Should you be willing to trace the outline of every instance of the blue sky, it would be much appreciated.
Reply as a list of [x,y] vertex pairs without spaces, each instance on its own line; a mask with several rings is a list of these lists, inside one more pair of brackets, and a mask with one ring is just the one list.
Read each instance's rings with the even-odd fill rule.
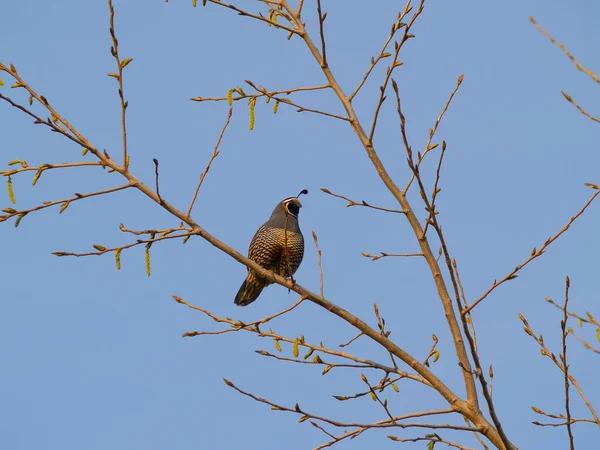
[[[246,269],[202,240],[160,243],[152,247],[152,277],[146,278],[142,248],[123,251],[121,272],[111,256],[56,259],[50,251],[90,251],[93,244],[111,246],[129,243],[118,223],[136,229],[176,227],[179,223],[139,193],[128,191],[75,203],[61,215],[54,209],[26,216],[16,230],[9,222],[0,225],[2,296],[0,303],[0,447],[10,449],[142,449],[312,448],[326,440],[322,433],[290,414],[274,412],[232,391],[220,381],[224,376],[248,391],[282,404],[300,403],[305,410],[347,421],[381,420],[386,416],[369,398],[342,405],[330,395],[350,395],[363,388],[359,373],[339,368],[322,377],[320,368],[266,360],[253,350],[274,350],[273,343],[243,333],[182,339],[181,332],[215,328],[215,323],[171,300],[174,294],[218,314],[249,322],[290,305],[296,297],[278,286],[268,288],[250,308],[237,308],[232,303]],[[598,127],[562,98],[561,89],[598,116],[600,89],[529,23],[530,14],[597,74],[600,4],[591,0],[554,5],[543,1],[470,2],[430,0],[400,58],[405,64],[396,71],[413,148],[421,149],[459,74],[466,78],[436,136],[448,143],[437,207],[451,253],[458,261],[467,296],[472,301],[560,229],[593,193],[583,182],[599,183]],[[305,259],[296,277],[300,284],[317,291],[319,279],[311,230],[320,236],[326,297],[375,325],[372,306],[376,301],[398,344],[422,360],[428,353],[433,332],[440,338],[441,358],[432,369],[462,396],[463,389],[443,311],[423,260],[390,258],[371,263],[360,252],[410,253],[419,247],[404,219],[361,208],[345,208],[343,202],[321,193],[320,188],[390,208],[395,206],[348,124],[281,106],[277,116],[262,102],[257,103],[255,131],[248,131],[248,105],[238,102],[218,156],[200,193],[193,216],[201,226],[242,253],[279,200],[308,188],[300,221],[307,242]],[[146,183],[154,183],[153,158],[161,160],[161,196],[185,209],[226,117],[227,103],[193,103],[190,96],[222,96],[248,79],[271,90],[323,84],[324,78],[301,41],[219,7],[192,8],[190,1],[115,2],[121,56],[134,58],[125,74],[131,170]],[[580,221],[515,280],[498,289],[473,312],[483,366],[493,364],[495,404],[509,438],[521,448],[568,448],[566,430],[533,427],[531,405],[556,413],[563,412],[562,375],[522,331],[519,312],[558,354],[560,312],[545,304],[544,297],[562,300],[565,276],[570,275],[572,310],[599,314],[597,274],[599,205],[594,204]],[[97,146],[118,154],[121,136],[116,82],[105,74],[113,72],[106,1],[2,1],[0,61],[14,64],[23,78]],[[370,6],[324,0],[329,62],[343,88],[351,92],[382,45],[403,2],[372,2]],[[79,149],[5,104],[0,105],[2,167],[15,158],[36,164],[82,160]],[[18,208],[118,185],[118,176],[90,168],[46,172],[32,188],[30,174],[12,177]],[[308,302],[272,325],[278,333],[334,347],[355,335],[354,329]],[[383,107],[374,144],[390,173],[402,187],[409,176],[392,97]],[[569,351],[572,371],[593,403],[600,407],[597,358],[572,340]],[[388,401],[396,414],[445,406],[439,396],[407,382]],[[381,65],[354,102],[361,120],[370,119],[385,70]],[[383,430],[337,445],[343,449],[396,448]],[[311,93],[295,97],[300,103],[338,113],[342,110],[331,93]],[[363,338],[350,347],[357,355],[382,360],[387,356]],[[575,443],[586,449],[599,436],[592,425],[577,425]],[[316,32],[314,2],[307,0],[305,18],[309,31]],[[444,437],[478,447],[472,436],[444,432]],[[4,72],[2,91],[25,103],[27,98],[9,89],[10,79]],[[588,416],[582,402],[574,396],[573,416]],[[435,167],[433,158],[424,168],[429,181]],[[259,2],[237,2],[258,12]],[[418,431],[400,430],[401,437],[419,436]],[[415,190],[411,201],[422,212]],[[423,442],[403,447],[424,448]]]

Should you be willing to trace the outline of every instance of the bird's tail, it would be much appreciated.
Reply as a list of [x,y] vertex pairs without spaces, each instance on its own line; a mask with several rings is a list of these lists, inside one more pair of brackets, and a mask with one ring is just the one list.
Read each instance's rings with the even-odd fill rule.
[[246,306],[256,300],[262,291],[268,284],[265,279],[258,278],[251,273],[249,273],[247,277],[241,286],[234,300],[234,303],[239,306]]

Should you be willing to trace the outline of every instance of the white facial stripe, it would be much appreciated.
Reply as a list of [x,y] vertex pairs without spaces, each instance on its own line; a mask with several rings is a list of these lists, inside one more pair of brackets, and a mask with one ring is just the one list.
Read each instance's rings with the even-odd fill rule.
[[[293,198],[290,198],[283,200],[284,207],[286,211],[286,212],[295,217],[297,217],[297,214],[292,213],[289,209],[289,207],[288,205],[294,201],[292,200],[297,200],[297,198],[295,197],[291,197]],[[301,208],[301,205],[300,206]]]

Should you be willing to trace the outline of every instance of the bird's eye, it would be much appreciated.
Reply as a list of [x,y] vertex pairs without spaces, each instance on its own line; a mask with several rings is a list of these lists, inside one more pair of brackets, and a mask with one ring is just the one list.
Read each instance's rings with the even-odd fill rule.
[[300,208],[296,203],[291,202],[286,205],[289,212],[294,215],[297,216],[298,216]]

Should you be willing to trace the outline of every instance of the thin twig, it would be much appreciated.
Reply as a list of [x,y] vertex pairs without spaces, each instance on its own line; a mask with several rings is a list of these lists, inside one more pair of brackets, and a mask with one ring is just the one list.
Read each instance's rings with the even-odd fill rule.
[[567,355],[567,345],[566,341],[568,333],[567,327],[568,317],[567,310],[569,298],[570,279],[567,275],[565,286],[565,300],[563,310],[563,320],[561,321],[562,341],[562,348],[563,352],[561,356],[564,369],[565,395],[566,424],[571,450],[575,450],[574,443],[574,439],[571,427],[571,418],[569,394],[569,387],[570,387],[568,370]]
[[361,332],[347,342],[342,344],[338,344],[340,345],[338,346],[342,348],[348,346],[353,342],[365,334]]
[[117,187],[85,194],[75,193],[73,197],[50,202],[45,202],[41,205],[30,209],[9,212],[8,214],[0,216],[0,222],[3,222],[15,216],[24,216],[30,213],[58,205],[65,205],[85,198],[112,193],[132,187],[131,183]]
[[571,328],[569,330],[572,335],[580,342],[582,343],[585,348],[592,351],[597,354],[600,354],[600,349],[596,348],[590,344],[587,340],[584,339],[580,336]]
[[245,16],[250,17],[257,20],[265,22],[273,26],[287,31],[292,34],[296,34],[301,35],[301,34],[298,30],[291,28],[269,19],[261,15],[253,14],[239,8],[233,5],[225,3],[220,0],[210,0],[210,2],[216,5],[220,6],[225,7],[232,10],[237,12],[241,16]]
[[[564,374],[565,367],[552,352],[549,351],[545,344],[542,336],[538,336],[534,333],[525,317],[521,314],[518,315],[524,326],[524,330],[532,339],[536,341],[540,348],[542,355],[548,357]],[[581,398],[592,415],[594,420],[592,421],[600,427],[600,420],[594,408],[587,398],[576,379],[568,372],[568,378],[570,382],[577,390]]]
[[325,188],[320,188],[321,191],[327,194],[337,198],[343,199],[348,201],[347,207],[360,206],[366,207],[387,212],[403,214],[405,213],[405,211],[385,208],[372,205],[363,200],[364,201],[357,202],[346,197],[342,195],[336,194]]
[[530,20],[539,31],[541,32],[555,45],[574,63],[578,70],[583,72],[592,78],[595,82],[600,84],[600,78],[592,71],[583,67],[578,61],[562,44],[558,42],[545,30],[539,26],[533,17],[530,17]]
[[323,68],[327,68],[328,67],[326,52],[326,45],[323,27],[324,21],[326,17],[327,13],[323,14],[321,8],[321,1],[317,0],[317,8],[319,24],[320,32],[321,44],[322,52],[321,50]]
[[[579,322],[589,324],[595,326],[600,327],[600,323],[589,313],[587,313],[587,317],[583,317],[577,314],[572,312],[568,312],[568,315],[578,320]],[[550,298],[545,298],[546,301],[562,311],[563,307]]]
[[158,159],[154,158],[153,157],[153,161],[155,166],[155,179],[156,193],[159,199],[159,202],[162,204],[163,201],[160,195],[159,188],[159,163]]
[[394,436],[386,436],[391,440],[399,442],[412,442],[427,441],[431,443],[442,443],[447,445],[447,446],[456,448],[460,450],[476,450],[444,439],[435,433],[433,434],[422,437],[410,438],[401,438]]
[[[261,94],[252,95],[240,93],[238,89],[233,90],[239,95],[235,97],[231,96],[231,101],[235,102],[243,99],[252,98],[259,98],[264,96],[269,97],[274,97],[278,95],[289,95],[295,92],[309,91],[326,89],[332,87],[328,84],[316,86],[303,87],[279,90],[267,92],[259,87],[257,88],[254,84],[250,84]],[[199,102],[206,101],[229,101],[229,99],[226,95],[225,97],[196,97],[190,98],[190,100]],[[247,79],[246,81],[249,85],[249,84]]]
[[572,97],[561,90],[561,92],[567,101],[568,101],[578,109],[581,113],[597,123],[600,123],[600,119],[597,118],[592,115],[586,111],[573,100]]
[[119,251],[127,249],[144,244],[152,244],[159,241],[182,238],[186,238],[188,236],[192,233],[184,233],[186,234],[168,235],[162,236],[149,239],[140,239],[133,243],[118,247],[106,248],[95,246],[98,250],[94,252],[77,253],[71,252],[52,252],[52,254],[59,257],[70,256],[79,257],[94,256],[98,256],[102,255],[106,253]]
[[414,428],[449,429],[463,431],[477,431],[477,427],[472,427],[450,424],[434,424],[412,423],[399,423],[400,420],[404,420],[408,418],[423,417],[454,412],[453,410],[428,411],[423,413],[409,414],[367,424],[365,423],[348,423],[337,421],[321,416],[314,415],[306,412],[297,404],[292,408],[286,407],[256,396],[239,388],[229,380],[224,379],[225,384],[232,388],[241,394],[250,398],[260,403],[266,404],[272,407],[272,409],[300,414],[309,418],[333,425],[342,428],[391,428],[389,427]]
[[318,237],[313,229],[312,234],[313,238],[316,248],[318,259],[318,265],[320,281],[320,295],[322,296],[324,295],[324,291],[323,272],[321,259],[322,257],[322,253],[319,247],[318,241]]
[[600,195],[600,190],[596,190],[589,200],[585,204],[567,223],[561,230],[551,237],[537,250],[534,248],[530,256],[522,263],[517,266],[507,275],[499,281],[494,281],[493,285],[480,297],[470,306],[465,309],[460,313],[464,316],[480,303],[493,291],[499,286],[507,281],[517,278],[517,273],[524,267],[532,261],[543,254],[546,248],[551,244],[570,228],[571,224],[581,216],[597,196]]
[[369,258],[373,261],[376,261],[382,258],[387,257],[420,257],[424,256],[423,253],[417,253],[397,254],[393,254],[382,252],[381,251],[379,255],[375,255],[364,252],[360,253],[365,257]]
[[119,84],[119,90],[118,90],[121,106],[121,121],[122,131],[123,153],[123,167],[128,167],[127,133],[126,126],[126,110],[129,103],[124,100],[123,79],[123,69],[132,59],[128,59],[121,61],[118,51],[118,40],[116,37],[114,23],[114,9],[112,4],[112,0],[108,0],[108,4],[110,13],[110,31],[112,42],[111,53],[115,59],[118,69],[118,77],[116,77]]
[[[432,141],[442,120],[450,105],[454,97],[461,85],[465,75],[460,75],[457,80],[457,82],[444,107],[438,116],[433,128],[430,129],[429,137],[424,150],[423,153],[419,154],[416,166],[418,168],[428,153],[438,147],[438,144],[432,145]],[[415,174],[413,172],[403,192],[407,192],[415,178]],[[441,165],[442,157],[441,155],[439,164]],[[445,150],[445,142],[442,149]],[[437,186],[437,179],[436,181],[436,188]],[[438,168],[438,174],[439,172],[439,166]],[[434,196],[436,195],[434,191]]]
[[126,228],[122,223],[118,226],[122,232],[129,233],[135,235],[147,235],[145,234],[163,235],[170,234],[176,231],[181,231],[185,230],[191,232],[193,229],[185,227],[182,222],[179,227],[175,228],[165,229],[150,229],[138,231],[139,230],[133,230]]
[[351,103],[353,99],[358,93],[365,83],[375,67],[379,61],[392,55],[386,51],[389,44],[395,35],[398,30],[406,25],[401,22],[405,16],[410,10],[410,6],[411,0],[407,0],[403,13],[399,13],[396,22],[392,25],[392,29],[390,34],[384,44],[377,58],[372,58],[371,63],[366,73],[361,80],[353,92],[347,97]]
[[64,168],[76,167],[91,166],[101,166],[102,164],[96,161],[88,161],[71,163],[49,164],[43,164],[39,166],[27,166],[23,160],[22,163],[22,167],[17,169],[13,169],[5,171],[0,171],[0,175],[7,176],[13,175],[19,173],[28,171],[32,171],[41,172],[46,170]]
[[[414,36],[409,33],[414,23],[424,9],[425,0],[421,0],[418,8],[404,29],[404,33],[402,38],[399,43],[396,42],[394,55],[392,63],[387,69],[386,76],[383,83],[380,87],[380,95],[378,103],[375,110],[369,135],[368,140],[372,145],[380,110],[386,98],[386,89],[395,68],[402,64],[398,60],[399,53],[406,41]],[[412,6],[407,6],[411,3],[409,1],[406,6],[412,10]]]
[[190,215],[202,184],[210,168],[213,161],[219,154],[219,146],[231,119],[233,108],[230,107],[228,113],[226,121],[222,128],[218,139],[213,149],[213,152],[204,170],[201,175],[194,194],[186,214],[189,218]]
[[248,324],[245,324],[240,321],[234,321],[231,319],[224,319],[214,314],[203,308],[191,304],[178,296],[173,295],[174,300],[181,304],[183,304],[190,308],[201,312],[213,319],[218,323],[227,323],[233,326],[220,332],[196,332],[184,333],[184,337],[208,334],[222,334],[226,332],[245,330],[254,332],[258,332],[255,326],[264,324],[291,311],[300,305],[306,298],[302,297],[291,306],[280,311],[279,312]]

